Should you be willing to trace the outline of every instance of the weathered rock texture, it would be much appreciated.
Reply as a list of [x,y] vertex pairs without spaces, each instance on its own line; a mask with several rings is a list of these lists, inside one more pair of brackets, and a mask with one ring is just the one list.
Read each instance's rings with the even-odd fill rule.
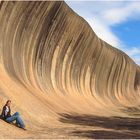
[[113,47],[97,37],[97,36],[85,20],[75,13],[63,2],[41,2],[1,2],[0,6],[0,83],[1,92],[0,93],[0,106],[2,106],[5,101],[10,98],[13,103],[13,111],[19,110],[25,120],[28,127],[34,129],[39,128],[43,125],[47,127],[48,123],[44,123],[45,120],[50,119],[56,120],[59,115],[58,113],[67,113],[92,114],[108,116],[116,115],[119,116],[133,115],[137,116],[139,114],[140,96],[140,67],[134,63],[135,62],[123,52]]

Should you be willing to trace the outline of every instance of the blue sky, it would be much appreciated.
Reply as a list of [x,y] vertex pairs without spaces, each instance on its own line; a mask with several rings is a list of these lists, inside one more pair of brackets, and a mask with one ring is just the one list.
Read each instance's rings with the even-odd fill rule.
[[88,22],[95,32],[99,37],[115,47],[118,48],[123,51],[131,57],[136,63],[140,65],[140,1],[103,1],[100,0],[96,1],[66,1],[67,4],[77,13],[81,16]]

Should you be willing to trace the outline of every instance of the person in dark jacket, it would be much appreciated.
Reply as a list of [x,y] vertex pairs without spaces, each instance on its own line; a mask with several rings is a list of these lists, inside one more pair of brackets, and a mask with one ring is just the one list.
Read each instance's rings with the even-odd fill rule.
[[4,106],[2,111],[1,118],[5,121],[9,123],[11,123],[15,121],[16,121],[16,125],[21,128],[25,129],[25,126],[23,121],[20,116],[18,112],[14,113],[16,114],[11,115],[11,110],[10,106],[11,104],[11,100],[8,100]]

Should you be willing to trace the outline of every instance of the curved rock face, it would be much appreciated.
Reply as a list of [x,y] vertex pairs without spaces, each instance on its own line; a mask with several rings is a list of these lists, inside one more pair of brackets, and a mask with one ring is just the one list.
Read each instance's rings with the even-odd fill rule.
[[[1,80],[0,84],[1,88],[1,102],[3,99],[11,98],[14,102],[15,108],[21,109],[21,112],[28,111],[27,115],[35,116],[37,112],[42,114],[45,110],[47,115],[52,114],[56,114],[60,112],[92,113],[108,115],[123,115],[125,112],[134,114],[139,109],[140,101],[140,67],[133,62],[126,54],[110,45],[98,38],[87,22],[75,13],[63,2],[1,2],[0,7],[0,52],[1,74]],[[34,109],[33,105],[37,105]],[[45,115],[42,115],[42,120]]]

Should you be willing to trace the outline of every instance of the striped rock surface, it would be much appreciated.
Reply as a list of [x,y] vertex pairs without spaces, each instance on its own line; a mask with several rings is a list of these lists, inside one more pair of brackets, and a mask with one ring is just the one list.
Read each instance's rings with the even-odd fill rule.
[[128,116],[132,115],[136,117],[140,114],[140,67],[128,56],[123,52],[111,46],[99,38],[85,20],[79,16],[67,6],[65,2],[41,2],[1,2],[0,5],[0,81],[0,108],[4,104],[7,99],[12,99],[12,104],[13,112],[17,110],[21,113],[24,119],[27,123],[28,128],[36,129],[41,126],[47,126],[44,122],[45,120],[49,119],[54,121],[58,119],[60,113],[97,114],[95,115],[112,116]]

